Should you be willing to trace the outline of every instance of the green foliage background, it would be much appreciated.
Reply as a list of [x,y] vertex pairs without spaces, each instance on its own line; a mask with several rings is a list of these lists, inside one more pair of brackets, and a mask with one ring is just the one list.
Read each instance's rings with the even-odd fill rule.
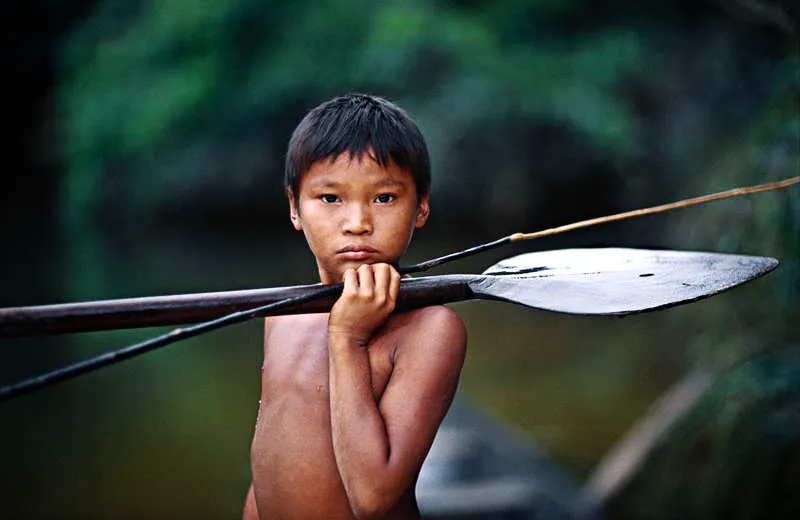
[[[350,90],[376,92],[398,101],[418,119],[430,143],[435,165],[434,199],[437,225],[469,224],[490,233],[524,230],[704,192],[791,176],[798,170],[797,64],[795,13],[780,4],[763,2],[677,3],[641,8],[623,2],[612,6],[580,1],[511,2],[383,1],[336,0],[275,3],[250,0],[183,0],[130,2],[106,0],[66,40],[57,97],[64,168],[60,214],[68,232],[79,233],[101,221],[122,226],[161,226],[196,218],[244,221],[283,218],[285,210],[280,192],[283,151],[290,131],[305,111],[325,99]],[[777,308],[790,310],[797,303],[798,201],[794,190],[742,202],[718,204],[653,225],[660,245],[753,253],[767,251],[784,259]],[[614,233],[617,241],[651,242],[639,228]],[[588,240],[602,244],[611,236],[600,230]],[[776,320],[763,317],[770,331]]]
[[[2,223],[8,246],[1,256],[4,305],[297,284],[315,281],[312,262],[300,238],[289,231],[282,181],[283,154],[290,133],[305,112],[325,99],[352,90],[378,93],[398,102],[418,121],[430,145],[434,168],[433,219],[414,241],[409,263],[518,231],[528,231],[724,189],[791,177],[800,171],[798,8],[788,2],[734,0],[654,3],[575,0],[334,0],[278,2],[255,0],[97,0],[56,45],[57,69],[38,149],[57,173],[49,187],[57,193],[42,233],[27,230],[25,213]],[[589,320],[482,303],[458,306],[469,327],[470,351],[461,386],[463,394],[540,445],[580,483],[630,424],[685,371],[698,365],[723,369],[762,354],[800,349],[800,189],[794,188],[554,237],[518,250],[609,245],[703,250],[774,256],[783,262],[779,270],[748,286],[697,304],[622,321]],[[0,410],[6,510],[19,517],[236,517],[248,479],[248,445],[257,398],[258,326],[253,323],[137,360],[9,404]],[[9,362],[0,362],[3,379],[12,380],[140,339],[155,331],[126,331],[8,342]],[[507,250],[466,261],[451,269],[476,271],[516,251]],[[63,8],[46,4],[55,16]]]

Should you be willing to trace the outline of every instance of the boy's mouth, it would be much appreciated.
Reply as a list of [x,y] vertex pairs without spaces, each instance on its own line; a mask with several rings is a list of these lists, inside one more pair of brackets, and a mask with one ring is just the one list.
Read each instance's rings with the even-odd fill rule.
[[368,246],[360,245],[347,245],[335,253],[349,260],[363,260],[377,253],[377,250]]

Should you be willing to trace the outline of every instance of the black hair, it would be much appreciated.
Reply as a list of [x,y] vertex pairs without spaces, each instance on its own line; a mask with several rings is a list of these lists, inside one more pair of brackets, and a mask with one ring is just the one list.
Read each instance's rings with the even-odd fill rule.
[[375,160],[383,167],[387,167],[391,159],[398,167],[410,172],[414,180],[418,197],[428,194],[430,187],[430,160],[425,140],[417,126],[404,110],[388,100],[368,94],[351,93],[323,103],[310,111],[297,126],[290,139],[285,164],[285,187],[296,199],[299,195],[299,186],[303,176],[315,162],[330,158],[335,158],[347,150],[351,157],[360,158],[371,149]]

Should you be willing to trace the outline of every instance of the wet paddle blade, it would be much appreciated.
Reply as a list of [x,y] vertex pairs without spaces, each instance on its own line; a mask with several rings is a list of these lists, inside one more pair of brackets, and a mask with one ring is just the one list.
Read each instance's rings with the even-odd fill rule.
[[474,279],[469,284],[476,297],[508,301],[550,311],[586,315],[624,315],[654,310],[691,302],[713,295],[768,273],[779,265],[775,258],[698,252],[649,250],[622,248],[558,250],[524,254],[503,260],[486,270],[483,277]]

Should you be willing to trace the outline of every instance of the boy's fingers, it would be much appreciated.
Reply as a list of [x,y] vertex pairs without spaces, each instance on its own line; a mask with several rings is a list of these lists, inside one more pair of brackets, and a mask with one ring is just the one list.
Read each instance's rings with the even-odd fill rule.
[[375,287],[373,270],[371,265],[367,264],[362,264],[358,269],[358,291],[361,296],[371,296],[374,292]]
[[377,264],[372,267],[376,272],[376,298],[380,298],[380,304],[389,312],[393,312],[398,295],[401,277],[395,268],[389,264]]
[[390,288],[391,268],[388,264],[380,263],[382,264],[374,264],[373,269],[375,281],[375,297],[383,303],[391,298],[388,292]]
[[396,302],[399,292],[400,286],[401,276],[396,269],[392,268],[390,274],[390,287],[389,292],[392,303]]
[[343,281],[344,285],[343,290],[343,294],[354,293],[358,291],[358,276],[354,268],[347,268],[344,272],[343,277]]

